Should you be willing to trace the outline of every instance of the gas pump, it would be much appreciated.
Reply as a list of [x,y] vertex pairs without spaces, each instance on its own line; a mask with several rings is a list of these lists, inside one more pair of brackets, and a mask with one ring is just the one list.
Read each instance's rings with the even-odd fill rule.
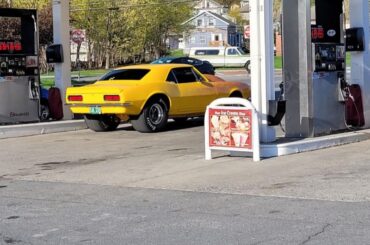
[[283,26],[284,72],[283,77],[285,84],[286,114],[286,137],[314,137],[329,134],[346,129],[345,116],[345,105],[341,89],[344,83],[346,68],[345,62],[346,56],[344,43],[343,12],[343,0],[316,0],[313,7],[310,0],[303,0],[297,1],[283,0]]
[[38,41],[37,14],[35,10],[12,9],[0,9],[0,124],[39,121],[40,99],[40,79],[38,59]]

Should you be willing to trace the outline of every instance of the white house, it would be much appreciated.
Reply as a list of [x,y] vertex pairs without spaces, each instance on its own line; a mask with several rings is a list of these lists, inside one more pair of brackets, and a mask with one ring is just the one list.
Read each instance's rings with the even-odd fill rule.
[[192,47],[224,46],[241,46],[243,38],[241,33],[239,29],[235,23],[227,19],[222,16],[210,11],[200,11],[199,14],[193,17],[184,23],[185,24],[195,27],[189,32],[184,34],[184,38],[185,54]]
[[213,0],[201,0],[194,7],[197,13],[198,14],[206,11],[215,13],[222,16],[226,16],[228,12],[228,8],[217,2]]

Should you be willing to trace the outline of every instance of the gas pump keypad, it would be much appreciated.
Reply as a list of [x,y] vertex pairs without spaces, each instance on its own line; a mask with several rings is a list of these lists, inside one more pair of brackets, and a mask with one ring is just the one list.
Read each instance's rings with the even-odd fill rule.
[[1,54],[0,59],[0,75],[1,77],[8,76],[29,76],[38,75],[37,71],[38,70],[33,67],[29,67],[26,61],[28,57],[24,56],[22,56],[16,55],[18,56],[10,55],[6,56]]
[[326,71],[343,71],[345,68],[345,50],[344,45],[339,44],[319,43],[315,43],[313,44],[314,66],[314,70],[315,72]]

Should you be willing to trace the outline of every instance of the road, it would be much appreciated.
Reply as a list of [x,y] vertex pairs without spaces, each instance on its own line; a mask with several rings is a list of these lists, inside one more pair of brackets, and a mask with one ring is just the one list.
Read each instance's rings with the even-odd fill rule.
[[195,119],[182,126],[170,121],[167,131],[154,134],[142,134],[133,130],[130,124],[124,124],[117,131],[106,133],[96,133],[89,130],[0,140],[0,244],[369,244],[370,238],[370,151],[369,142],[364,142],[278,158],[266,159],[257,165],[250,158],[232,157],[221,153],[212,161],[204,161],[204,141],[202,119]]
[[74,132],[0,140],[0,234],[0,243],[7,244],[167,244],[366,244],[369,240],[370,193],[368,183],[370,176],[370,165],[369,142],[365,142],[303,154],[265,160],[257,165],[247,158],[220,157],[212,161],[204,161],[202,122],[196,120],[181,128],[170,122],[168,131],[156,134],[141,134],[133,131],[130,125],[123,125],[118,131],[100,134],[85,130]]
[[[251,83],[251,79],[249,74],[244,70],[222,70],[222,69],[216,71],[216,75],[217,75],[228,81],[244,82],[250,85]],[[282,81],[282,71],[280,70],[275,70],[274,75],[274,80],[277,88]]]

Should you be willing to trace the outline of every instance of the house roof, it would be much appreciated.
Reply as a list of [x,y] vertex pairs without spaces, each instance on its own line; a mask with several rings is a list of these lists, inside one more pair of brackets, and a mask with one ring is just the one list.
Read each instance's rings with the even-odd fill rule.
[[210,11],[203,11],[201,12],[195,16],[194,16],[188,20],[183,23],[184,24],[185,24],[199,17],[200,16],[207,14],[211,15],[216,18],[225,23],[229,25],[236,25],[235,23],[231,21],[220,15]]
[[[216,1],[212,0],[208,0],[208,2],[213,2],[211,3],[221,8],[224,7],[224,6]],[[204,4],[205,0],[201,0],[203,1],[199,1],[198,6],[199,4],[199,8],[202,8],[203,4]]]

